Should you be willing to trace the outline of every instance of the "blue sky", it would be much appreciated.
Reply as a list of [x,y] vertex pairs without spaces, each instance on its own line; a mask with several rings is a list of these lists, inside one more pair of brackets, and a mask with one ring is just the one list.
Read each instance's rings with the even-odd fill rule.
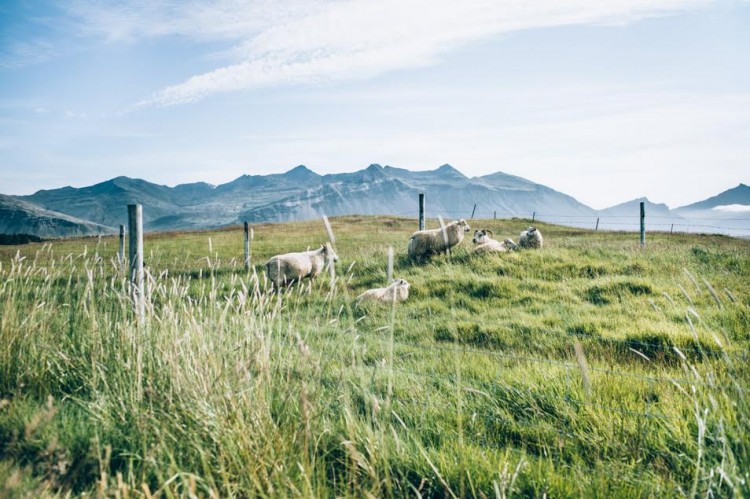
[[561,190],[598,209],[645,195],[674,207],[707,197],[750,179],[750,2],[689,0],[539,0],[533,1],[364,0],[74,1],[9,1],[0,5],[0,193],[27,194],[43,188],[89,185],[121,174],[169,185],[193,181],[226,182],[240,175],[281,172],[303,163],[319,173],[350,171],[375,163],[428,170],[448,162],[469,176],[505,171]]

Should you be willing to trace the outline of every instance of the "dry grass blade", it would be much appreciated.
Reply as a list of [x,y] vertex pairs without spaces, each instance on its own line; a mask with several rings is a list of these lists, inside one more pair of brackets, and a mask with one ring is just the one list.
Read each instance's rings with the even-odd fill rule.
[[[393,279],[393,262],[394,256],[393,247],[389,246],[387,250],[387,257],[388,261],[387,266],[387,284],[391,283]],[[395,287],[394,289],[394,297],[395,295]]]
[[581,374],[582,382],[585,394],[588,400],[591,398],[591,391],[592,387],[589,372],[588,364],[585,357],[582,345],[578,340],[574,340],[574,345],[575,355]]
[[721,300],[716,292],[709,282],[704,278],[702,278],[702,280],[707,288],[710,294],[718,306],[721,308],[722,306]]

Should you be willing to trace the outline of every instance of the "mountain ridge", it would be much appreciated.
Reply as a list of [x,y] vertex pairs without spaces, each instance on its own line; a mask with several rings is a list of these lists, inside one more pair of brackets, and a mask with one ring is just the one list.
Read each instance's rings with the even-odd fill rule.
[[101,225],[65,214],[48,210],[38,205],[9,196],[0,194],[0,234],[21,234],[48,237],[84,236],[102,234],[110,234],[115,232],[114,228]]
[[685,212],[690,211],[712,209],[718,206],[735,205],[735,204],[746,205],[750,205],[750,186],[742,183],[735,187],[722,192],[716,195],[701,201],[680,207],[675,209],[675,211],[681,211]]
[[126,223],[126,204],[143,204],[145,230],[188,230],[232,225],[247,220],[252,223],[289,221],[315,218],[324,214],[331,216],[354,214],[371,215],[417,215],[417,195],[425,192],[427,217],[442,215],[445,219],[468,218],[477,204],[477,218],[508,217],[528,218],[534,213],[554,216],[587,218],[600,216],[637,217],[639,201],[646,202],[648,216],[679,218],[684,213],[698,213],[709,201],[715,204],[729,200],[750,205],[750,188],[743,184],[703,201],[674,210],[661,203],[653,203],[645,198],[639,198],[597,211],[568,195],[524,178],[499,171],[487,175],[468,177],[447,163],[431,170],[416,171],[375,163],[353,172],[320,174],[301,164],[285,172],[266,175],[247,173],[218,186],[199,181],[170,187],[140,179],[120,176],[89,186],[41,190],[31,195],[12,197],[44,209],[108,228]]
[[325,213],[330,216],[353,214],[417,214],[417,194],[426,193],[428,216],[442,215],[446,218],[467,217],[476,203],[500,216],[526,216],[536,209],[573,211],[579,214],[591,214],[595,211],[571,197],[545,186],[499,172],[490,175],[470,178],[448,163],[431,170],[415,171],[374,163],[352,172],[320,174],[301,164],[285,172],[267,175],[244,174],[228,182],[215,186],[200,182],[169,187],[144,180],[120,176],[89,186],[78,188],[67,186],[59,189],[41,190],[31,195],[17,197],[51,210],[111,227],[124,222],[126,204],[140,203],[144,208],[144,225],[147,230],[165,230],[207,228],[239,223],[247,217],[252,223],[313,218]]

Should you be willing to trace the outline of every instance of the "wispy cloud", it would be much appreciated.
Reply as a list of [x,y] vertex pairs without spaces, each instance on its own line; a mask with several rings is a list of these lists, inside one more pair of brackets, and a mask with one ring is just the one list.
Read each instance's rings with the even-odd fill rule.
[[185,0],[129,0],[125,1],[73,0],[63,6],[71,19],[75,21],[81,34],[102,37],[111,42],[134,41],[145,37],[184,36],[199,40],[244,40],[272,26],[312,14],[324,8],[326,0]]
[[12,42],[0,52],[0,68],[7,69],[15,69],[45,62],[53,58],[60,53],[60,47],[51,41],[39,38],[31,40],[20,40]]
[[446,53],[460,46],[519,30],[578,24],[626,23],[647,17],[668,14],[705,5],[711,0],[597,0],[538,0],[531,2],[512,0],[473,0],[465,2],[450,0],[313,0],[309,1],[269,0],[224,0],[217,2],[192,1],[186,2],[136,0],[114,4],[81,0],[68,5],[68,11],[86,34],[100,36],[112,42],[137,40],[146,37],[181,36],[196,40],[222,40],[234,46],[228,53],[233,59],[229,64],[160,90],[139,104],[143,106],[167,106],[195,101],[215,93],[294,83],[311,83],[366,78],[394,70],[434,64]]

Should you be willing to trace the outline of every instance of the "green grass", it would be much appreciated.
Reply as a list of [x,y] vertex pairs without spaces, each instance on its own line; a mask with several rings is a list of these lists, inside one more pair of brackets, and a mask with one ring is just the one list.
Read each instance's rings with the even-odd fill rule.
[[[256,226],[252,249],[254,270],[243,270],[242,229],[146,235],[145,258],[150,275],[145,319],[134,317],[125,276],[116,261],[117,238],[68,240],[0,249],[0,495],[139,494],[242,496],[589,496],[624,497],[679,496],[747,496],[750,492],[750,380],[747,358],[750,341],[750,242],[721,236],[649,233],[647,249],[639,248],[637,234],[597,232],[538,224],[545,237],[545,249],[482,257],[470,254],[471,242],[424,265],[411,264],[404,251],[415,221],[398,218],[345,217],[332,220],[339,260],[335,282],[327,274],[277,295],[269,292],[262,265],[272,254],[314,247],[326,240],[322,222]],[[355,307],[354,297],[367,288],[386,285],[386,249],[395,246],[395,275],[412,283],[410,299],[396,307]],[[517,235],[529,222],[522,220],[471,221],[473,228],[490,227],[498,238]]]

